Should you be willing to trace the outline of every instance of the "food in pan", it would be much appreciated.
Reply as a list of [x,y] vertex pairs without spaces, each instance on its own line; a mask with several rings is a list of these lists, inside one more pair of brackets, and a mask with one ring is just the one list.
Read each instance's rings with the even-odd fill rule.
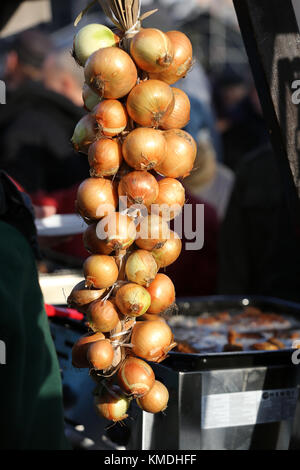
[[300,338],[299,325],[296,324],[294,319],[277,313],[263,311],[256,307],[249,306],[243,309],[239,309],[209,313],[205,312],[198,316],[179,316],[168,319],[174,333],[174,339],[177,343],[176,351],[184,353],[198,353],[252,351],[272,351],[292,348],[296,338]]

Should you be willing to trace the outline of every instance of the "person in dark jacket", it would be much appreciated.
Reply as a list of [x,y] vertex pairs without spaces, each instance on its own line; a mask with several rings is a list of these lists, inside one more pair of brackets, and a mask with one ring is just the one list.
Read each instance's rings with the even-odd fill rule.
[[282,180],[277,161],[270,146],[266,146],[242,160],[238,170],[235,184],[225,219],[221,229],[220,246],[219,294],[246,294],[274,296],[289,300],[300,301],[300,235],[292,224],[292,218],[289,212]]
[[[62,72],[63,62],[59,64],[59,71],[56,60],[51,63],[56,77],[55,86],[51,87],[47,81],[47,89],[40,80],[28,75],[10,92],[6,104],[0,108],[0,133],[2,144],[2,149],[0,159],[0,168],[5,170],[24,187],[28,193],[33,194],[40,190],[53,191],[69,187],[87,177],[89,168],[86,157],[74,151],[70,142],[75,127],[77,123],[85,113],[79,102],[82,84],[78,78],[78,71],[75,63],[73,75],[68,64]],[[46,71],[48,80],[52,69],[45,70],[45,58],[52,54],[50,49],[47,55],[36,63],[42,70],[42,78]],[[28,55],[23,53],[22,57],[23,61],[29,60]],[[61,53],[55,51],[54,58]]]
[[53,191],[69,187],[88,176],[88,163],[86,157],[73,151],[70,141],[75,125],[83,115],[83,111],[62,95],[46,89],[40,84],[32,82],[27,82],[15,92],[9,103],[3,107],[5,111],[0,113],[0,133],[3,145],[0,160],[0,167],[6,171],[23,186],[27,192],[34,193],[40,190]]
[[38,253],[33,215],[28,196],[20,192],[13,182],[4,172],[0,171],[0,296],[1,303],[0,328],[1,353],[0,358],[0,414],[1,418],[0,449],[42,449],[61,450],[70,448],[64,434],[62,387],[59,365],[44,306],[43,298],[39,285],[35,259]]
[[261,108],[256,89],[251,79],[246,80],[242,77],[232,72],[227,71],[217,79],[214,88],[214,102],[216,110],[219,130],[221,133],[223,149],[223,163],[235,172],[244,155],[254,151],[269,142],[268,132],[263,118]]
[[8,94],[10,95],[22,85],[25,81],[30,80],[38,82],[43,80],[43,66],[45,59],[54,46],[52,41],[48,35],[37,29],[29,29],[31,30],[26,30],[17,35],[10,45],[5,57],[4,66],[4,74],[3,79],[5,83]]

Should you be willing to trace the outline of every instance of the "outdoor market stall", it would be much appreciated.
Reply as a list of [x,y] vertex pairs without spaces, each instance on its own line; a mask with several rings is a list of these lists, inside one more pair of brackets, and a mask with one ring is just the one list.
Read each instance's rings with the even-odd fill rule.
[[[133,346],[136,355],[150,361],[158,381],[166,386],[170,399],[165,413],[149,414],[151,406],[142,411],[132,404],[129,413],[136,424],[118,432],[111,431],[112,441],[102,434],[102,445],[112,446],[117,443],[132,449],[248,449],[253,448],[288,449],[291,441],[298,397],[299,371],[291,359],[295,340],[298,336],[298,325],[299,306],[269,298],[236,298],[180,299],[178,303],[181,315],[166,318],[175,336],[177,352],[171,352],[162,364],[157,364],[168,352],[172,340],[165,344],[167,349],[156,357],[138,352],[134,347],[134,339],[131,335],[132,323],[127,327],[128,318],[135,318],[137,326],[151,325],[151,314],[163,313],[164,308],[150,312],[146,318],[137,310],[125,311],[120,297],[122,290],[128,281],[151,289],[155,273],[147,259],[147,275],[140,276],[126,264],[125,270],[126,276],[110,281],[105,286],[92,280],[89,262],[85,265],[86,283],[77,289],[82,293],[88,286],[98,290],[99,300],[103,294],[99,289],[115,286],[104,299],[121,310],[125,317],[121,322],[121,329],[105,335],[114,343],[117,336],[124,334],[125,341],[117,341],[113,347],[120,349]],[[296,74],[292,55],[297,52],[297,41],[291,37],[287,48],[285,35],[277,39],[276,25],[286,32],[299,34],[291,2],[286,6],[285,25],[278,9],[274,8],[269,23],[270,46],[266,49],[265,22],[266,5],[247,5],[237,0],[235,6],[274,145],[275,152],[280,160],[292,217],[297,227],[299,223],[299,201],[295,189],[298,179],[296,151],[294,141],[298,113],[291,100],[277,92],[282,78],[286,85]],[[137,204],[138,198],[132,194],[142,173],[157,168],[158,173],[168,178],[184,177],[193,167],[178,172],[157,159],[148,166],[149,158],[142,165],[137,153],[132,152],[134,134],[145,132],[142,126],[158,134],[157,129],[171,129],[179,123],[165,127],[159,114],[152,114],[155,120],[147,119],[147,107],[132,103],[135,92],[131,83],[119,96],[105,92],[106,87],[96,78],[102,75],[100,48],[85,64],[85,76],[96,95],[103,94],[106,99],[115,99],[128,94],[127,107],[132,127],[127,131],[127,122],[107,125],[106,134],[112,143],[110,128],[117,127],[126,132],[121,139],[123,156],[130,168],[118,178],[119,164],[114,162],[109,170],[101,155],[102,138],[94,143],[93,129],[82,136],[81,128],[76,130],[73,139],[76,147],[84,151],[88,145],[92,179],[115,175],[119,185],[119,195],[130,195],[131,201]],[[121,20],[122,2],[100,2],[112,21],[131,34],[121,38],[119,45],[129,52],[138,67],[140,90],[157,80],[161,83],[173,84],[176,80],[168,80],[168,72],[172,59],[164,64],[166,73],[146,61],[157,61],[152,30],[140,30],[136,23],[139,2],[128,3],[123,12],[133,11],[131,22],[127,23],[130,14]],[[70,348],[77,336],[75,330],[84,332],[84,327],[79,325],[69,332],[70,338],[62,343],[63,326],[54,321],[53,331],[65,370],[65,382],[68,390],[67,419],[73,436],[80,432],[90,439],[88,447],[102,446],[88,422],[81,414],[88,401],[87,395],[78,400],[75,375],[69,370]],[[87,355],[91,375],[100,383],[99,403],[111,403],[111,396],[117,401],[128,401],[119,417],[98,408],[101,414],[115,421],[124,419],[131,398],[135,397],[143,409],[143,392],[128,387],[127,378],[118,382],[123,392],[116,388],[115,382],[106,381],[105,377],[114,377],[133,356],[121,353],[118,359],[103,366],[98,366],[91,354]],[[122,272],[123,248],[118,240],[107,248],[96,239],[90,224],[85,235],[86,246],[94,254],[115,253]],[[80,213],[88,224],[97,220],[90,199],[85,201],[79,192],[77,204]],[[104,131],[105,100],[94,106],[85,105]],[[100,312],[90,307],[88,313],[89,325],[95,333],[110,331],[97,328]],[[285,77],[276,77],[277,69],[270,54],[275,43],[274,59],[280,61],[289,59]],[[137,245],[129,259],[141,250],[157,250],[153,243],[136,241]],[[72,293],[68,303],[80,309],[77,298]],[[74,39],[76,60],[83,66],[87,57],[79,58]],[[161,116],[171,114],[166,109],[175,105],[166,104]],[[134,172],[136,178],[123,187],[124,178],[129,180]],[[145,133],[142,139],[145,152],[147,138]],[[156,184],[149,176],[149,184],[153,189]],[[156,238],[162,248],[166,241]],[[264,42],[263,55],[260,51],[262,37]],[[166,61],[171,52],[167,51],[164,57]],[[147,43],[147,31],[152,39]],[[286,105],[286,113],[280,113]],[[77,434],[79,446],[82,442]],[[90,194],[96,194],[92,187]]]
[[[64,393],[66,432],[74,448],[89,449],[150,450],[283,449],[300,448],[299,362],[300,305],[270,297],[251,296],[176,298],[173,280],[164,274],[164,268],[180,258],[181,240],[168,226],[185,204],[185,193],[181,180],[193,170],[197,149],[194,139],[183,129],[189,119],[189,97],[176,87],[176,82],[187,74],[192,65],[193,55],[189,37],[177,31],[163,32],[154,28],[142,28],[142,21],[150,14],[159,16],[159,11],[140,14],[140,0],[99,0],[99,4],[116,29],[96,24],[80,26],[81,13],[76,21],[77,27],[72,56],[84,70],[86,82],[83,91],[86,114],[76,126],[72,140],[75,149],[86,154],[90,165],[90,177],[79,186],[75,203],[79,217],[70,221],[71,231],[83,232],[84,244],[90,255],[84,263],[81,275],[69,273],[41,277],[47,312],[61,368]],[[267,1],[233,0],[276,157],[278,160],[293,233],[300,233],[299,202],[299,110],[293,98],[299,75],[299,31],[292,0],[274,0],[271,10]],[[199,2],[201,8],[210,8],[215,15],[217,2]],[[38,232],[50,234],[53,227],[41,223]],[[126,196],[130,204],[122,208],[117,196]],[[229,3],[224,1],[223,15]]]

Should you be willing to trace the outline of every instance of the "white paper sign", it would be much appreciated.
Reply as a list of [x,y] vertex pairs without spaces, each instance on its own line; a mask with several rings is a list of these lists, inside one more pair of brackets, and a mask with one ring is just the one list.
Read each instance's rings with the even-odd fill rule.
[[201,425],[202,429],[209,429],[233,427],[273,422],[278,422],[293,419],[298,398],[298,388],[286,389],[232,393],[208,395],[202,397],[202,406]]

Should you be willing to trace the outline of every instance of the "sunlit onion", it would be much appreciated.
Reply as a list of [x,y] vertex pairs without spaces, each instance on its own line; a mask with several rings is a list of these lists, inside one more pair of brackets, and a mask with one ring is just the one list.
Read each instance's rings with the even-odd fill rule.
[[148,314],[152,314],[156,315],[160,314],[174,304],[175,300],[175,288],[173,283],[169,277],[164,274],[158,273],[150,285],[147,289],[151,296],[151,304],[147,312]]
[[115,47],[108,47],[103,49],[99,49],[90,56],[85,65],[85,71],[84,69],[86,83],[103,98],[116,99],[126,96],[136,84],[137,78],[137,70],[135,65],[131,58],[126,52],[119,48]]
[[87,358],[87,352],[90,344],[96,342],[100,340],[105,339],[105,336],[100,331],[96,333],[88,333],[76,341],[72,348],[72,365],[77,368],[87,368],[90,366],[89,362]]
[[77,192],[77,209],[82,217],[94,220],[98,220],[112,212],[114,212],[118,204],[117,189],[115,184],[110,180],[103,178],[88,178],[81,183]]
[[109,255],[112,253],[113,249],[112,247],[107,245],[106,241],[104,240],[99,239],[98,235],[97,234],[97,223],[95,223],[88,225],[88,226],[83,234],[83,242],[84,246],[89,253],[94,254],[100,254]]
[[159,216],[155,214],[151,214],[141,220],[137,227],[137,237],[136,242],[137,246],[143,250],[152,250],[161,246],[165,243],[169,236],[169,227],[166,221]]
[[156,413],[163,412],[167,407],[169,399],[169,394],[168,390],[161,382],[156,380],[153,386],[149,392],[145,396],[141,397],[136,400],[139,407],[145,411],[151,413]]
[[111,344],[111,342],[107,339],[103,339],[89,345],[87,352],[87,358],[89,362],[91,368],[98,370],[103,370],[107,368],[112,364],[114,356],[114,349]]
[[170,235],[166,242],[159,248],[155,249],[151,252],[155,259],[159,268],[160,269],[168,266],[176,261],[180,254],[182,249],[182,243],[178,235],[174,232],[170,230]]
[[90,175],[97,177],[102,177],[114,175],[116,174],[122,162],[122,147],[119,141],[106,138],[101,138],[90,145],[88,153],[88,158],[90,166]]
[[130,53],[138,67],[143,70],[149,72],[155,72],[157,73],[162,71],[169,67],[172,62],[174,54],[173,46],[168,36],[160,30],[152,28],[143,28],[133,37],[130,46]]
[[107,27],[102,24],[94,24],[89,24],[80,29],[74,38],[73,45],[73,56],[80,65],[84,66],[86,62],[90,55],[99,49],[109,47],[116,46],[120,39]]
[[150,77],[154,79],[158,79],[163,81],[171,85],[175,83],[182,78],[186,76],[190,69],[192,65],[193,61],[193,54],[192,45],[188,37],[184,33],[177,31],[171,31],[166,33],[172,44],[174,49],[174,55],[173,60],[170,66],[165,70],[159,73],[151,73]]
[[128,165],[137,170],[149,170],[156,167],[161,163],[162,163],[166,155],[167,149],[166,141],[164,137],[164,133],[162,131],[149,128],[137,128],[128,134],[122,146],[122,150],[124,158]]
[[118,277],[118,268],[116,263],[113,257],[105,255],[92,255],[86,259],[83,265],[84,275],[86,280],[86,284],[89,288],[89,286],[99,288],[99,289],[111,287],[116,281]]
[[100,416],[105,418],[114,422],[122,421],[128,417],[127,413],[130,403],[130,399],[124,395],[122,391],[117,385],[112,385],[108,388],[103,388],[100,394],[95,396],[94,401],[94,405],[97,412]]
[[142,360],[134,357],[128,357],[124,362],[120,368],[118,372],[118,382],[121,388],[127,393],[135,397],[139,397],[143,396],[150,391],[155,381],[155,376],[153,371],[149,364]]
[[181,89],[173,88],[175,103],[174,108],[171,114],[162,120],[160,124],[161,128],[166,130],[173,129],[179,129],[183,128],[187,125],[190,120],[190,114],[191,106],[190,101],[187,95]]
[[132,331],[131,342],[133,345],[132,350],[135,355],[144,359],[155,362],[160,362],[175,345],[173,342],[173,335],[171,330],[165,321],[161,320],[155,321],[138,321],[134,326]]
[[122,314],[128,316],[133,317],[137,317],[144,314],[148,309],[150,305],[151,301],[151,297],[145,288],[137,284],[129,283],[125,284],[118,289],[116,295],[116,304]]
[[89,114],[82,117],[76,126],[72,137],[71,142],[75,150],[86,154],[88,153],[88,149],[91,143],[95,141],[97,132],[97,127],[95,119]]
[[85,109],[88,111],[92,111],[93,108],[100,102],[102,98],[97,94],[85,83],[83,86],[82,96],[84,104]]
[[154,203],[151,207],[151,213],[160,215],[164,220],[168,221],[173,219],[180,213],[185,202],[185,190],[182,184],[177,180],[173,178],[163,178],[158,182],[159,192],[157,197]]
[[111,214],[103,219],[97,224],[92,224],[88,226],[83,235],[83,242],[85,247],[90,253],[99,254],[104,254],[109,255],[113,253],[118,254],[121,250],[125,250],[134,242],[136,235],[135,225],[131,218],[126,215],[117,212]]
[[156,262],[154,258],[150,252],[145,250],[136,250],[129,256],[126,262],[125,269],[126,275],[128,280],[132,282],[146,287],[150,285],[156,275],[158,270]]
[[174,129],[163,132],[167,143],[167,150],[165,158],[155,169],[159,174],[168,177],[177,178],[181,177],[183,178],[189,175],[193,168],[197,153],[197,146],[195,141],[190,134],[180,129]]
[[115,328],[119,321],[119,315],[112,302],[108,300],[103,301],[101,300],[92,303],[89,307],[87,313],[87,318],[89,326],[93,331],[98,332],[98,331],[104,333],[112,331]]
[[127,197],[127,206],[129,207],[134,204],[143,205],[148,208],[157,199],[159,192],[159,187],[157,182],[154,176],[150,173],[146,171],[132,171],[121,178],[118,187],[118,191],[119,197]]
[[127,110],[130,117],[137,123],[145,127],[156,127],[160,125],[161,121],[169,115],[170,115],[173,110],[175,102],[174,95],[171,87],[162,81],[156,80],[147,80],[135,86],[130,93],[127,99]]
[[136,236],[136,230],[135,225],[133,221],[128,215],[119,213],[120,212],[115,212],[110,214],[104,218],[98,223],[96,231],[97,237],[105,242],[108,249],[117,254],[122,250],[126,250],[132,245],[135,240]]
[[69,307],[75,308],[79,311],[85,313],[90,303],[101,298],[105,291],[105,289],[89,289],[85,287],[85,281],[81,281],[73,288],[70,294],[67,299],[67,303]]
[[120,101],[113,99],[107,99],[102,101],[93,109],[92,114],[98,124],[98,128],[101,134],[107,136],[113,137],[119,134],[126,128],[128,121],[128,117],[126,109],[124,105]]

